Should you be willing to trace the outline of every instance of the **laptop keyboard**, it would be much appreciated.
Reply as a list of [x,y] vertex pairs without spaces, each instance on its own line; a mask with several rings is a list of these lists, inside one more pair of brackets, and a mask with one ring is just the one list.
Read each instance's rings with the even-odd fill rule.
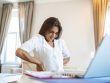
[[55,74],[60,76],[60,75],[62,76],[66,76],[72,78],[77,78],[85,76],[84,75],[84,73],[78,72],[80,73],[76,72],[78,73],[68,72],[60,72]]

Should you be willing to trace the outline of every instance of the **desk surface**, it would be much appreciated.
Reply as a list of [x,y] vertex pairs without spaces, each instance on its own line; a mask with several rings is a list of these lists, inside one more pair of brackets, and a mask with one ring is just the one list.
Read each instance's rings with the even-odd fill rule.
[[0,83],[3,83],[14,82],[19,79],[20,79],[22,75],[20,74],[16,74],[4,73],[0,73]]
[[77,83],[110,83],[110,77],[101,78],[97,78],[85,79],[75,79],[77,78],[71,79],[39,79],[34,77],[26,76],[28,75],[23,75],[20,80],[17,81],[17,83],[48,83],[46,82],[51,83],[68,83],[66,82],[70,83],[74,83],[72,82]]
[[38,79],[36,79],[32,77],[26,75],[22,75],[22,76],[18,81],[17,79],[17,83],[46,83]]
[[25,75],[21,75],[17,74],[19,75],[15,74],[0,74],[0,82],[2,83],[6,83],[11,82],[16,83],[15,81],[17,81],[17,83],[71,83],[75,82],[73,83],[110,83],[110,77],[97,78],[85,79],[80,79],[76,78],[72,79],[56,79],[58,78],[54,79],[40,79],[33,77]]

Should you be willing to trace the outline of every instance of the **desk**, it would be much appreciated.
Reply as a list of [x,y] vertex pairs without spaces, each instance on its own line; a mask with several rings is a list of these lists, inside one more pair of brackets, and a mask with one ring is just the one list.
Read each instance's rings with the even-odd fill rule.
[[13,83],[17,80],[21,78],[22,75],[20,74],[16,74],[4,73],[0,73],[0,83],[4,83],[13,82]]
[[20,78],[21,79],[16,82],[19,83],[46,83],[42,81],[33,77],[28,76],[26,75],[22,75],[22,77]]
[[28,75],[23,75],[20,80],[17,81],[17,83],[110,83],[110,77],[101,78],[97,78],[85,79],[75,79],[77,78],[71,79],[39,79],[34,77],[26,76]]

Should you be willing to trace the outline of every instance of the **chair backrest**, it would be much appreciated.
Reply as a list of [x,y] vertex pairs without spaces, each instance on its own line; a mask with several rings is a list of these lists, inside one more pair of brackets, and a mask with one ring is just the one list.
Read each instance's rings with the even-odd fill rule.
[[22,60],[22,73],[24,73],[26,69],[27,70],[31,70],[36,71],[37,69],[36,70],[36,65],[32,63]]
[[42,66],[41,65],[37,65],[26,61],[22,60],[22,73],[26,72],[24,71],[26,70],[39,71],[43,71]]

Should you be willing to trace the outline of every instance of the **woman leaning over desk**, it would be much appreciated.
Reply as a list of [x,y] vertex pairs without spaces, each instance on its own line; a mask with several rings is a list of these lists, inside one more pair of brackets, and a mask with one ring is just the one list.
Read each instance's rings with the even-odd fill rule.
[[[60,39],[60,37],[62,33],[62,27],[58,19],[59,18],[52,17],[50,17],[46,19],[41,27],[40,31],[38,32],[40,33],[35,36],[34,36],[23,44],[22,45],[21,47],[16,50],[16,56],[20,57],[22,59],[35,64],[40,67],[40,70],[43,71],[64,71],[63,66],[64,64],[68,63],[70,59],[70,55],[69,51],[66,46],[64,41]],[[34,50],[35,50],[35,54],[36,53],[38,58],[34,58],[31,56],[30,56],[29,52],[33,51]]]

